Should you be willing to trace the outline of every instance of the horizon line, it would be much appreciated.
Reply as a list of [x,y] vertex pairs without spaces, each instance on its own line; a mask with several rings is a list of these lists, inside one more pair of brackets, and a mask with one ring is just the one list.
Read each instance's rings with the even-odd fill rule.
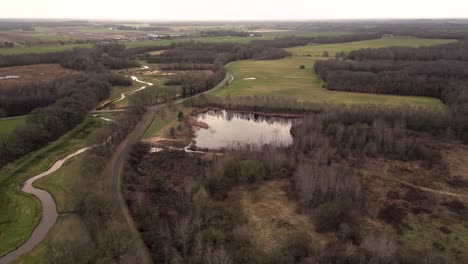
[[62,17],[64,18],[44,17],[0,17],[0,20],[68,20],[91,21],[134,21],[157,22],[298,22],[321,21],[349,21],[378,20],[447,20],[468,20],[468,17],[394,17],[374,18],[370,17],[364,18],[294,18],[272,19],[199,19],[195,18],[191,19],[154,19],[144,18],[140,19],[136,18],[70,18]]

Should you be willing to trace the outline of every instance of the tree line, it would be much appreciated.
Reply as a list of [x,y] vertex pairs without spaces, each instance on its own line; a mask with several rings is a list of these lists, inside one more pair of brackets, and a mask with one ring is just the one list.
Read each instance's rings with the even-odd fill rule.
[[[69,78],[67,77],[60,77],[55,80],[50,82],[39,82],[15,83],[4,85],[0,91],[0,107],[1,117],[5,117],[23,115],[29,114],[34,109],[47,106],[54,103],[62,94],[66,88],[63,84],[64,80]],[[130,86],[132,83],[131,79],[116,73],[108,72],[103,74],[111,86]]]
[[100,63],[113,69],[118,69],[136,66],[135,62],[132,62],[128,59],[133,59],[138,54],[158,50],[166,49],[166,46],[140,47],[127,49],[124,45],[111,43],[112,44],[98,45],[92,48],[75,48],[69,51],[65,51],[42,53],[35,53],[8,55],[0,55],[0,67],[7,67],[27,65],[38,64],[59,63],[68,68],[78,69],[82,69],[86,67],[86,63]]
[[100,101],[109,96],[111,87],[105,75],[91,74],[79,74],[72,75],[60,80],[53,87],[58,91],[55,102],[51,105],[33,110],[27,118],[26,124],[18,126],[9,136],[0,140],[0,167],[32,151],[39,149],[51,141],[56,139],[82,122],[90,110]]
[[227,30],[223,30],[219,29],[221,30],[204,30],[200,31],[200,35],[203,37],[214,37],[231,36],[242,37],[246,37],[250,35],[250,33],[245,31]]
[[56,97],[52,88],[53,84],[46,82],[35,82],[37,83],[19,84],[14,84],[4,85],[0,91],[0,113],[1,111],[0,117],[7,117],[27,114],[34,109],[52,104],[55,101]]
[[7,67],[27,65],[37,64],[56,63],[60,63],[64,57],[71,53],[68,51],[61,51],[63,52],[58,52],[26,54],[8,55],[4,55],[0,56],[0,67]]
[[[26,124],[18,127],[8,136],[0,140],[0,167],[12,161],[51,142],[70,130],[83,121],[89,111],[95,107],[98,103],[109,96],[112,85],[131,85],[132,83],[129,78],[110,72],[109,68],[121,67],[125,65],[134,65],[127,57],[123,57],[119,52],[123,48],[111,46],[113,47],[100,47],[84,52],[77,50],[71,53],[75,55],[66,59],[66,66],[83,71],[79,74],[69,75],[58,79],[48,84],[23,87],[25,89],[0,91],[0,97],[5,103],[2,107],[7,107],[8,113],[17,113],[21,111],[32,110],[27,118]],[[24,99],[9,98],[8,93],[16,93],[25,91]],[[102,57],[117,58],[118,62],[110,65],[108,59]],[[45,106],[39,109],[34,106]],[[42,97],[35,97],[38,93]],[[21,103],[28,103],[26,106]]]
[[374,49],[363,49],[352,51],[349,53],[347,57],[352,60],[364,61],[373,60],[411,61],[432,61],[443,60],[466,61],[468,60],[468,41],[459,41],[459,42],[440,45],[414,48],[412,47],[393,47]]
[[15,44],[14,42],[4,41],[5,42],[0,42],[0,48],[14,48]]
[[317,74],[325,83],[327,89],[344,91],[377,93],[403,95],[429,96],[441,99],[449,108],[451,116],[451,130],[463,141],[468,142],[468,135],[467,131],[468,125],[468,92],[466,88],[468,83],[468,73],[465,69],[468,65],[465,60],[465,55],[468,51],[467,44],[463,42],[432,47],[412,48],[394,48],[368,49],[351,52],[347,57],[353,61],[337,60],[319,61],[315,63],[314,69]]
[[[422,252],[409,252],[386,234],[362,233],[368,213],[365,209],[364,186],[359,172],[361,162],[353,162],[354,158],[361,161],[367,157],[382,157],[388,159],[422,161],[429,167],[440,159],[437,152],[430,147],[430,141],[420,132],[431,128],[437,130],[437,123],[426,117],[425,125],[410,125],[411,121],[423,117],[402,109],[390,111],[380,108],[367,106],[349,109],[332,108],[313,114],[309,114],[293,126],[293,146],[278,148],[267,145],[256,148],[245,147],[225,150],[222,156],[199,156],[179,151],[149,153],[150,146],[143,143],[135,146],[125,170],[123,181],[124,196],[154,263],[188,262],[196,263],[232,263],[396,263],[421,256]],[[299,210],[310,217],[317,233],[335,234],[336,238],[322,246],[303,232],[290,232],[272,252],[266,253],[246,227],[244,220],[247,216],[237,200],[238,187],[243,186],[242,190],[254,189],[263,182],[278,179],[286,180],[291,188],[290,199],[295,199],[300,205]],[[353,249],[352,255],[348,250],[351,244]]]
[[381,34],[371,33],[358,33],[356,34],[342,35],[326,37],[300,37],[294,36],[282,37],[278,37],[271,40],[254,40],[250,43],[255,46],[261,46],[279,48],[286,48],[305,45],[313,43],[324,44],[341,43],[368,40],[376,39],[381,38]]
[[377,25],[371,29],[367,29],[361,28],[356,30],[359,32],[365,32],[369,31],[376,32],[382,34],[400,36],[411,36],[420,38],[437,39],[455,39],[462,40],[468,37],[467,29],[466,25],[459,23],[439,23],[435,22],[419,23],[411,23],[404,22],[397,24],[385,24]]
[[130,58],[132,57],[128,54],[125,46],[120,44],[108,44],[106,45],[98,45],[91,49],[76,48],[61,59],[60,63],[63,67],[83,71],[97,71],[102,70],[99,68],[114,69],[119,69],[135,67],[139,64]]

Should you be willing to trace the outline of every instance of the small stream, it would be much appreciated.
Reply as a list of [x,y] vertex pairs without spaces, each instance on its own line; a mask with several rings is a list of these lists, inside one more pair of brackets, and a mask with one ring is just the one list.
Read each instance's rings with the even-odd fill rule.
[[[144,86],[143,86],[130,92],[130,93],[134,93],[145,89],[154,85],[153,83],[143,81],[139,80],[136,76],[130,76],[130,78],[134,81],[144,84],[146,85]],[[120,98],[112,102],[118,102],[124,100],[126,98],[126,94],[124,93],[122,93]],[[148,66],[144,66],[142,67],[146,67],[150,68]]]

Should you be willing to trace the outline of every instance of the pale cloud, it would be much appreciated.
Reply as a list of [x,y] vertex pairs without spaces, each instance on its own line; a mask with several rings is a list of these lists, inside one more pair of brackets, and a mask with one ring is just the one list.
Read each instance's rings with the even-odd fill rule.
[[168,0],[164,1],[156,0],[17,0],[1,0],[0,11],[0,18],[49,18],[126,19],[163,20],[245,20],[300,19],[329,19],[352,18],[468,18],[468,0],[394,0],[390,1],[368,0],[286,0],[282,1],[264,0]]

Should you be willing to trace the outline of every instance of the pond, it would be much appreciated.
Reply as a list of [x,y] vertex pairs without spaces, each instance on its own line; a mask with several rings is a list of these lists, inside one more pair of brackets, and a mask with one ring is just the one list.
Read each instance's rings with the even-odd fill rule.
[[221,110],[212,110],[196,115],[195,119],[200,122],[206,123],[209,127],[200,129],[195,132],[195,146],[204,149],[218,149],[235,147],[247,144],[253,146],[259,146],[265,144],[271,144],[279,146],[287,146],[291,144],[293,140],[290,131],[294,119],[290,118],[266,116],[257,114],[232,112]]

